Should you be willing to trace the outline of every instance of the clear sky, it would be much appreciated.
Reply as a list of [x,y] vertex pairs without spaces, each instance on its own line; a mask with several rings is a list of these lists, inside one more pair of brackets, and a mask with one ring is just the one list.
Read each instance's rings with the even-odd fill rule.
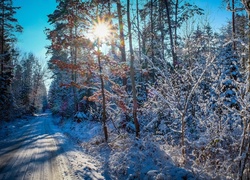
[[194,3],[200,7],[205,10],[205,14],[207,14],[209,20],[213,28],[217,29],[221,28],[221,26],[226,24],[229,20],[231,20],[232,13],[226,10],[226,4],[224,4],[223,5],[222,0],[193,0]]
[[50,42],[46,40],[46,35],[45,37],[44,31],[45,27],[49,27],[49,25],[46,20],[48,20],[47,15],[52,13],[55,9],[56,8],[56,4],[55,0],[13,0],[14,7],[15,6],[19,6],[22,8],[17,11],[17,13],[15,17],[18,19],[20,25],[24,27],[24,32],[20,34],[17,35],[18,41],[17,47],[22,51],[25,52],[33,52],[36,56],[38,58],[42,61],[45,61],[45,55],[46,51],[45,46],[50,44]]
[[[51,13],[55,10],[56,6],[55,0],[13,0],[14,6],[20,6],[21,8],[17,13],[15,17],[19,20],[20,25],[24,26],[24,31],[22,34],[18,34],[18,47],[24,52],[32,52],[40,59],[44,61],[45,59],[45,53],[46,51],[45,46],[50,44],[50,42],[46,40],[46,37],[43,31],[44,31],[45,27],[49,27],[47,20],[48,20],[47,15]],[[228,21],[231,17],[231,13],[225,10],[225,5],[222,9],[222,0],[191,0],[188,2],[193,2],[205,10],[206,14],[208,11],[208,19],[211,23],[214,28],[219,28]]]

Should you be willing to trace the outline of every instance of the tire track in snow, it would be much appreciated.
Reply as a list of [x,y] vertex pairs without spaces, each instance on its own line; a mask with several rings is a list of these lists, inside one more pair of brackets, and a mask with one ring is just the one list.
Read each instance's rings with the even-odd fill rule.
[[[28,141],[27,137],[30,130],[30,128],[28,128],[26,132],[21,132],[16,134],[19,135],[23,133],[23,136],[18,138],[17,141],[18,143],[11,146],[5,149],[7,153],[5,155],[3,152],[3,156],[5,156],[5,158],[0,158],[0,164],[1,168],[0,172],[0,179],[21,179],[20,176],[22,176],[21,171],[23,167],[21,166],[23,162],[23,157],[27,156],[27,153],[25,153],[27,150],[28,146],[25,146],[25,143],[29,142]],[[16,167],[20,167],[21,168],[16,168]]]
[[[47,117],[36,117],[26,122],[28,124],[16,130],[19,133],[14,133],[9,137],[7,142],[3,143],[2,144],[0,140],[0,180],[9,179],[35,179],[33,180],[42,179],[46,180],[61,179],[71,179],[75,178],[72,172],[71,167],[69,160],[65,157],[66,153],[62,146],[63,146],[62,142],[57,142],[56,136],[50,127],[49,122],[50,119]],[[20,138],[21,134],[23,136]]]

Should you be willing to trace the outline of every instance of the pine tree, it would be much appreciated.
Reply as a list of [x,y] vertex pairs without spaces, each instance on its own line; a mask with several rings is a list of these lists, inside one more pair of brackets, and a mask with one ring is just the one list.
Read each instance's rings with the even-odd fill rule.
[[9,121],[11,118],[11,111],[13,104],[13,100],[11,90],[11,82],[13,78],[13,64],[12,60],[14,53],[13,46],[12,48],[12,43],[16,41],[16,39],[14,33],[16,32],[20,32],[22,31],[22,27],[18,24],[17,19],[14,18],[14,16],[19,7],[13,7],[12,0],[1,0],[0,3],[0,57],[0,61],[1,65],[0,70],[0,89],[1,93],[0,98],[0,117],[5,120]]
[[[49,20],[47,21],[51,24],[54,25],[54,29],[47,29],[47,37],[53,42],[49,48],[53,51],[50,52],[54,54],[53,50],[61,51],[67,54],[67,59],[68,67],[65,63],[65,69],[71,70],[71,83],[70,81],[71,86],[74,104],[74,112],[78,111],[78,94],[76,86],[78,80],[78,76],[77,72],[75,68],[79,63],[80,55],[84,46],[88,46],[88,42],[84,36],[82,31],[86,30],[87,18],[86,14],[88,14],[87,7],[91,6],[87,3],[85,3],[78,0],[68,0],[64,1],[58,1],[59,3],[56,10],[52,14],[48,15]],[[51,59],[52,61],[56,59]],[[59,58],[55,60],[60,60]]]

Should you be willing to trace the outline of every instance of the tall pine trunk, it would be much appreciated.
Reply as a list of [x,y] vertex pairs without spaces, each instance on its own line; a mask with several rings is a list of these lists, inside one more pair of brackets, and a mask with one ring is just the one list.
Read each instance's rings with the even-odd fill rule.
[[165,2],[164,0],[166,8],[167,16],[169,30],[169,34],[170,40],[171,50],[173,61],[173,67],[176,67],[177,63],[177,58],[176,54],[175,49],[173,38],[172,29],[172,25],[170,15],[170,5],[169,0],[165,0]]
[[[97,56],[99,72],[99,76],[101,84],[101,88],[102,102],[102,123],[104,135],[105,141],[106,143],[108,140],[108,132],[106,123],[107,119],[106,108],[106,104],[105,89],[103,73],[101,62],[101,52],[100,48],[101,44],[100,41],[100,37],[98,37],[97,40]],[[101,17],[99,15],[99,6],[97,5],[96,13],[97,17]]]
[[[121,19],[123,19],[122,16],[122,8],[121,1],[119,0],[117,0],[117,10],[118,14],[119,28],[120,45],[119,49],[120,47],[120,49],[122,61],[123,62],[125,63],[126,61],[125,43],[124,34],[123,20]],[[123,79],[123,86],[126,86],[127,84],[127,80],[125,76]]]
[[161,45],[161,58],[165,60],[165,47],[164,43],[165,45],[164,41],[165,39],[164,26],[164,13],[163,9],[164,5],[162,1],[160,1],[159,4],[159,25],[160,29]]
[[[150,38],[151,50],[151,54],[152,62],[155,63],[155,56],[154,52],[155,48],[154,43],[155,39],[154,28],[154,21],[153,17],[154,13],[153,15],[154,9],[154,4],[153,0],[151,0],[150,3],[150,27],[151,25],[150,29],[151,33],[150,34],[151,40]],[[152,81],[154,84],[155,80],[155,74],[154,70],[155,71],[153,67],[152,69]]]
[[[248,84],[249,82],[248,87],[248,92],[250,92],[250,33],[248,29],[248,61],[247,65],[248,73]],[[248,24],[250,30],[250,10],[249,8],[248,15]]]
[[176,0],[175,9],[175,18],[174,33],[174,45],[176,49],[177,43],[177,32],[178,18],[178,14],[179,2],[180,1]]
[[101,57],[100,59],[101,54],[100,47],[100,40],[98,37],[97,43],[98,43],[97,47],[98,45],[98,50],[97,50],[99,70],[101,85],[102,102],[102,109],[103,107],[102,117],[103,129],[106,143],[108,140],[108,133],[106,123],[107,118],[106,111],[106,104],[105,91],[103,75],[101,63]]
[[[71,72],[71,83],[73,96],[74,108],[74,113],[78,112],[77,111],[77,103],[75,102],[77,102],[76,98],[77,100],[76,94],[75,79],[75,71],[72,67]],[[76,61],[75,56],[75,52],[74,54],[75,48],[75,44],[71,43],[70,50],[70,52],[71,64],[74,65]],[[70,35],[73,43],[74,40],[73,39],[73,27],[71,27],[70,30]]]
[[[74,95],[74,102],[75,112],[79,111],[78,110],[78,96],[76,87],[77,79],[77,75],[76,70],[74,70],[73,79],[74,84],[73,88],[74,87],[73,91]],[[74,44],[75,42],[74,47],[75,45],[74,50],[74,64],[76,67],[77,62],[78,46],[76,43],[75,37],[74,39]],[[76,38],[77,34],[77,26],[74,27],[75,29],[74,35]]]
[[4,64],[4,30],[5,32],[4,25],[5,21],[4,17],[5,11],[4,0],[1,1],[2,8],[1,6],[2,11],[2,15],[1,28],[1,40],[0,38],[1,42],[1,58],[0,56],[1,60],[1,75],[3,78]]
[[[248,74],[249,72],[248,78],[248,82],[249,84],[247,88],[248,88],[248,92],[250,92],[250,33],[248,30],[248,68],[247,66],[248,70]],[[242,0],[242,4],[243,3],[248,14],[248,25],[250,29],[250,0]]]
[[236,35],[235,20],[235,2],[236,1],[232,0],[232,29],[233,43],[233,50],[236,50],[236,44],[235,39]]
[[[240,159],[238,168],[238,172],[237,179],[241,180],[243,179],[243,175],[245,168],[246,164],[246,160],[249,158],[250,154],[250,124],[249,119],[246,118],[248,117],[244,117],[243,120],[243,132],[241,138],[241,144],[240,148],[239,157],[242,157],[244,152],[244,157]],[[250,32],[248,32],[248,71],[248,82],[250,82]],[[248,23],[250,29],[250,0],[243,0],[244,5],[248,14]],[[250,91],[250,85],[248,85],[248,94]]]
[[139,123],[137,117],[137,108],[138,106],[136,92],[135,75],[134,60],[134,56],[132,40],[131,24],[130,17],[130,0],[127,0],[127,13],[128,27],[129,41],[130,59],[130,75],[132,88],[133,102],[133,116],[136,133],[136,137],[138,138],[139,137],[140,129]]

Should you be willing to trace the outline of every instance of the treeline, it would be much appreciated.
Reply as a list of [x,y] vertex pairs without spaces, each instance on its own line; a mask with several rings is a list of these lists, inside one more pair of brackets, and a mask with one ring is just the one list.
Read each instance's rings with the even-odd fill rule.
[[[105,140],[108,141],[109,131],[105,125],[111,121],[118,133],[124,128],[129,132],[134,132],[137,138],[156,137],[169,144],[180,149],[180,164],[189,164],[190,169],[197,174],[207,173],[211,178],[222,177],[228,177],[241,179],[249,175],[250,122],[249,101],[249,52],[248,47],[249,37],[248,17],[241,1],[223,1],[232,12],[232,21],[226,23],[220,32],[215,32],[209,22],[205,20],[204,11],[197,6],[186,1],[139,0],[133,1],[99,1],[59,0],[56,10],[47,17],[54,28],[46,29],[47,36],[51,43],[47,51],[52,55],[49,65],[54,78],[49,91],[49,102],[52,112],[66,118],[73,117],[80,112],[85,112],[78,118],[99,120],[103,123]],[[93,33],[93,29],[100,23],[106,23],[110,31],[109,37],[101,39],[95,35],[90,38],[89,33]]]
[[[57,9],[52,14],[48,15],[49,21],[55,28],[45,30],[52,45],[48,47],[48,51],[52,56],[49,66],[53,73],[55,78],[51,88],[50,104],[54,113],[61,112],[61,106],[53,102],[66,102],[62,104],[67,104],[66,113],[68,117],[77,112],[79,103],[85,96],[90,100],[101,100],[102,93],[95,89],[101,89],[97,81],[97,77],[101,74],[101,78],[105,79],[105,83],[110,84],[110,86],[104,90],[110,92],[106,96],[115,96],[116,106],[121,106],[123,110],[130,106],[133,107],[133,111],[131,116],[129,111],[126,113],[127,119],[130,115],[136,124],[138,102],[137,101],[138,97],[143,103],[147,95],[147,84],[151,85],[155,83],[159,73],[153,68],[148,59],[152,59],[153,63],[159,68],[165,68],[159,63],[158,59],[164,59],[168,65],[165,67],[172,69],[178,66],[176,51],[177,51],[178,37],[177,33],[183,23],[196,15],[202,15],[203,10],[189,3],[182,3],[177,6],[172,2],[169,4],[162,1],[150,1],[145,4],[145,1],[127,2],[127,4],[119,1],[114,2],[110,1],[105,2],[91,1],[58,1]],[[106,23],[110,31],[108,36],[99,42],[93,33],[95,26],[101,23]],[[107,46],[110,49],[105,54],[97,49],[98,44]],[[54,93],[57,89],[63,89],[62,94]],[[101,60],[101,69],[99,69],[98,58],[98,54]],[[139,124],[137,127],[137,136],[139,136]],[[93,36],[94,40],[89,38],[89,36]],[[133,102],[129,100],[132,96]],[[136,94],[139,93],[141,97]]]
[[48,107],[47,100],[47,92],[44,80],[46,75],[47,69],[39,64],[39,60],[31,53],[25,54],[14,64],[14,75],[12,83],[12,92],[14,100],[14,109],[15,115],[32,114],[40,112],[44,112]]
[[1,53],[0,58],[1,62],[0,77],[0,122],[5,121],[9,121],[17,117],[19,117],[25,114],[31,114],[39,111],[46,107],[47,99],[47,95],[46,88],[44,82],[45,69],[40,65],[38,59],[32,54],[25,54],[21,56],[19,51],[15,48],[16,36],[15,38],[16,33],[21,33],[24,29],[18,24],[18,20],[14,16],[16,12],[20,7],[14,7],[11,0],[0,1],[0,49]]

